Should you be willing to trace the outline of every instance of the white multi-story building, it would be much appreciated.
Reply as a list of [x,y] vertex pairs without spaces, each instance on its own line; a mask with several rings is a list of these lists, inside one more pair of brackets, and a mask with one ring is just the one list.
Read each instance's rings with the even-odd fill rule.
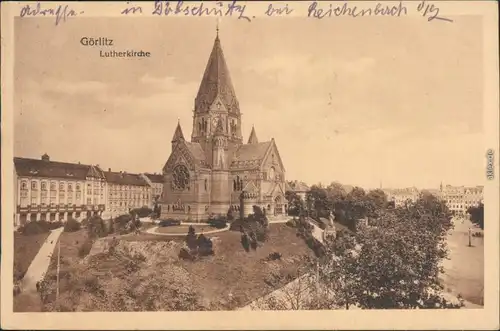
[[150,173],[145,173],[141,175],[144,177],[143,178],[147,181],[151,188],[152,202],[155,203],[162,200],[163,196],[164,177],[162,174]]
[[22,158],[18,157],[14,158],[15,179],[14,184],[16,209],[14,223],[16,228],[28,222],[37,220],[54,221],[63,221],[69,218],[80,219],[97,214],[101,214],[105,208],[106,200],[106,187],[104,173],[98,166],[51,161],[49,155],[45,154],[40,159]]
[[110,168],[104,174],[107,184],[107,193],[108,191],[106,211],[107,210],[110,217],[114,217],[129,213],[131,209],[143,207],[152,207],[152,202],[151,187],[142,175],[124,172],[112,172]]
[[384,189],[382,190],[386,193],[388,200],[389,201],[393,201],[396,207],[397,206],[402,206],[408,201],[414,202],[418,200],[420,193],[418,189],[414,187],[409,187],[411,188],[391,189]]
[[444,188],[441,184],[441,194],[442,198],[446,203],[447,207],[455,214],[465,214],[470,207],[479,205],[483,200],[483,186],[468,187],[462,186],[456,186],[446,185]]

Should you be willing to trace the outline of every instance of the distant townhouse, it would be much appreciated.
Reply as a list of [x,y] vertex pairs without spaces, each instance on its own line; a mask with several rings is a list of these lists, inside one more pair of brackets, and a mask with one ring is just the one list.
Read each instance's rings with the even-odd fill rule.
[[458,186],[446,185],[445,187],[441,186],[441,193],[444,200],[449,209],[455,214],[464,215],[470,207],[479,205],[483,200],[483,186],[468,187],[462,186]]
[[294,181],[290,181],[286,183],[286,190],[295,192],[298,196],[300,196],[303,201],[305,201],[307,192],[310,190],[309,186],[303,182],[302,182],[295,180]]
[[45,154],[39,159],[14,157],[14,185],[15,207],[14,224],[16,228],[31,221],[64,221],[69,218],[82,219],[88,216],[101,214],[106,204],[106,187],[104,174],[98,165],[88,165],[77,163],[71,163],[51,161],[49,155]]
[[151,192],[151,187],[142,175],[124,172],[114,172],[109,169],[104,174],[107,184],[107,190],[108,194],[107,199],[108,203],[106,207],[109,217],[115,217],[123,214],[127,214],[131,209],[143,207],[152,207]]
[[163,198],[163,193],[164,177],[162,174],[152,173],[154,174],[148,173],[143,173],[145,174],[141,174],[146,181],[147,181],[151,188],[152,202],[155,203],[159,201]]
[[396,207],[397,206],[402,206],[408,201],[414,202],[417,201],[420,193],[418,189],[414,187],[409,187],[411,188],[391,189],[383,189],[384,193],[386,193],[388,200],[389,201],[393,201]]

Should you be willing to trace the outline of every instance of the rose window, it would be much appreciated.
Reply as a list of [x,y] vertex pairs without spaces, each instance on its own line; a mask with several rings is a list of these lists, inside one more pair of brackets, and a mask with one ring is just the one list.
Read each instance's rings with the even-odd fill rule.
[[182,165],[179,165],[174,168],[173,173],[173,185],[175,189],[180,190],[184,190],[188,188],[189,184],[189,178],[190,180],[189,172],[186,166]]

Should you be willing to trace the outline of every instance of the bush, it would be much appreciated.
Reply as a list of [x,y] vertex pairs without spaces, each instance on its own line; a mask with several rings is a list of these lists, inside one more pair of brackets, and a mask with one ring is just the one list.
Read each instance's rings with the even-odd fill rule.
[[201,233],[198,237],[197,242],[198,249],[197,251],[199,256],[204,256],[213,255],[214,253],[213,248],[213,244],[211,240],[202,234]]
[[172,226],[177,226],[181,224],[181,222],[180,220],[168,219],[166,220],[162,220],[159,222],[159,226],[161,227]]
[[229,208],[228,212],[227,213],[227,220],[230,221],[234,220],[234,212],[232,208]]
[[179,253],[179,258],[186,260],[193,261],[194,261],[196,257],[195,256],[194,254],[191,254],[190,250],[186,249],[188,248],[182,247]]
[[64,228],[64,232],[75,232],[81,229],[81,223],[76,220],[72,218],[69,218],[67,222],[65,223]]
[[189,226],[188,233],[186,237],[186,243],[188,247],[192,250],[193,250],[197,248],[197,240],[195,230],[193,226]]
[[286,225],[290,227],[295,228],[297,227],[297,222],[295,218],[293,219],[291,219],[286,222]]
[[90,218],[89,218],[87,226],[88,237],[92,239],[100,237],[104,237],[107,235],[107,231],[105,223],[103,219],[99,216],[94,216]]
[[221,218],[210,220],[207,222],[209,225],[210,226],[219,229],[225,228],[227,224],[226,219],[222,217],[219,217]]
[[272,252],[274,253],[270,253],[267,258],[268,261],[280,260],[282,256],[279,252]]
[[119,216],[114,220],[113,229],[116,233],[121,234],[126,234],[135,231],[142,225],[139,219],[135,219],[134,217],[129,214],[125,214]]
[[145,206],[142,207],[133,209],[130,212],[130,214],[134,216],[136,215],[141,218],[150,216],[153,212],[154,211],[150,208]]
[[55,222],[39,221],[33,221],[28,223],[27,223],[19,228],[18,231],[20,234],[27,235],[34,235],[48,232],[55,229],[59,228],[63,226],[63,223],[60,221]]
[[246,233],[242,233],[241,238],[241,243],[245,251],[248,252],[250,251],[250,240],[247,234]]
[[27,223],[19,228],[17,231],[23,235],[34,235],[49,232],[49,229],[41,224],[43,222],[36,221],[31,222]]
[[83,258],[87,256],[90,252],[93,245],[93,240],[87,239],[83,244],[83,245],[79,247],[78,252],[78,256],[81,258]]
[[54,230],[64,226],[63,222],[61,221],[57,221],[53,222],[44,222],[46,223],[49,230]]
[[241,230],[246,228],[246,220],[243,220],[239,219],[232,222],[231,222],[229,230],[232,231],[236,231],[241,232],[243,231]]

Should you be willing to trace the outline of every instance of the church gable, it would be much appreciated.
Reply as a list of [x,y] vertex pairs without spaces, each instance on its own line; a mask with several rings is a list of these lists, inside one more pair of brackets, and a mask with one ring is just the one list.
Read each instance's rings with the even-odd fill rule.
[[[179,164],[183,164],[187,166],[191,170],[195,170],[196,167],[202,165],[205,159],[200,159],[200,157],[205,155],[197,155],[201,153],[194,153],[190,150],[198,150],[193,146],[188,146],[188,143],[183,141],[177,144],[166,163],[163,169],[164,173],[172,171],[175,166]],[[189,143],[190,145],[194,145],[193,143]],[[200,148],[198,148],[202,151],[200,146]]]
[[227,109],[223,101],[220,96],[218,94],[214,101],[211,105],[210,107],[210,111],[217,112],[227,112]]
[[266,196],[270,197],[279,196],[285,196],[285,191],[282,183],[274,183],[271,187],[271,189],[266,192]]
[[273,167],[275,172],[281,173],[285,174],[285,169],[282,161],[277,147],[275,143],[274,139],[272,139],[269,147],[267,150],[265,155],[263,159],[262,166],[263,170],[266,171],[266,169]]

